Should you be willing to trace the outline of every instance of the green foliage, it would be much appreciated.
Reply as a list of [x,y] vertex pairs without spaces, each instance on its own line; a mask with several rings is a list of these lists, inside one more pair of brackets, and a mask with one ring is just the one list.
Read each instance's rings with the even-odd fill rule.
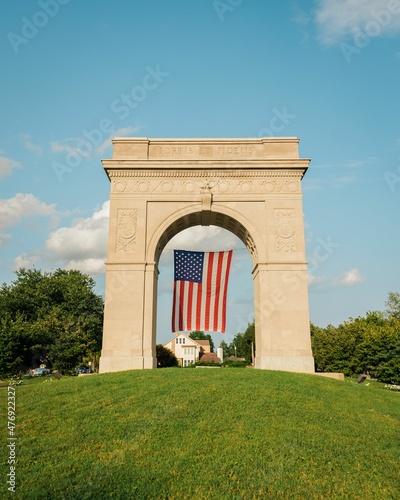
[[223,355],[224,359],[233,355],[234,355],[232,351],[231,344],[227,344],[225,341],[221,341],[220,343],[220,347],[221,347],[223,351]]
[[396,292],[389,292],[388,297],[388,298],[385,304],[387,308],[386,312],[389,316],[390,317],[394,317],[398,319],[400,319],[400,293]]
[[[17,489],[13,497],[17,499],[167,499],[190,498],[197,499],[341,499],[386,500],[398,498],[400,484],[398,470],[399,430],[399,393],[383,389],[383,384],[372,382],[367,386],[348,379],[343,382],[310,375],[259,370],[197,369],[192,370],[171,369],[167,370],[137,370],[84,377],[66,377],[52,381],[50,377],[28,380],[16,388],[17,411]],[[0,473],[4,479],[0,496],[6,499],[6,480],[9,467],[5,458],[0,464]],[[0,408],[6,408],[7,390],[0,390]]]
[[210,352],[215,352],[215,348],[212,337],[210,334],[206,334],[202,331],[199,331],[195,330],[197,331],[192,331],[189,335],[190,338],[194,340],[209,340],[210,344]]
[[200,360],[193,364],[196,366],[215,366],[213,367],[219,366],[217,367],[221,366],[221,364],[215,361],[202,361]]
[[229,345],[223,341],[221,342],[220,347],[222,347],[224,355],[224,359],[232,356],[236,356],[240,358],[245,358],[248,363],[252,363],[252,345],[255,346],[255,325],[254,320],[251,324],[249,323],[247,328],[244,333],[237,333],[233,340]]
[[44,273],[39,270],[20,269],[11,285],[3,284],[0,291],[0,373],[10,374],[20,370],[45,364],[49,367],[65,373],[72,370],[81,363],[84,357],[95,358],[101,349],[103,314],[103,299],[94,293],[94,279],[75,270],[66,271],[58,269],[53,273]]
[[247,361],[235,361],[227,359],[222,363],[223,368],[224,367],[229,368],[246,368],[248,365],[249,367],[251,363]]
[[363,373],[367,373],[383,382],[394,383],[400,383],[400,320],[393,316],[388,318],[381,312],[368,312],[366,317],[352,318],[336,327],[330,325],[326,328],[321,328],[311,324],[311,337],[314,357],[317,369],[326,372],[341,372],[348,376]]
[[165,347],[161,344],[156,344],[156,348],[157,368],[175,367],[179,366],[178,360],[173,352],[169,349]]

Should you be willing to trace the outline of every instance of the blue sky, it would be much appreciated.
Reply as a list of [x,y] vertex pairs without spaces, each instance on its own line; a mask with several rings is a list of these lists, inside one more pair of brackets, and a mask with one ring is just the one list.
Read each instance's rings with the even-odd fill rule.
[[[400,291],[399,229],[400,187],[400,102],[398,95],[400,68],[400,0],[299,0],[276,2],[261,0],[157,0],[137,1],[41,0],[3,0],[0,5],[1,117],[0,128],[0,282],[12,282],[14,268],[35,266],[44,270],[77,268],[95,277],[98,292],[103,294],[107,236],[109,184],[100,160],[112,156],[112,136],[177,137],[229,137],[296,136],[300,138],[300,156],[313,159],[303,182],[311,321],[320,326],[339,323],[372,310],[384,310],[388,291]],[[157,342],[166,341],[170,335],[170,304],[172,300],[172,247],[185,245],[189,250],[235,248],[228,307],[228,331],[223,338],[228,342],[253,319],[251,261],[246,249],[234,236],[219,229],[199,227],[178,235],[161,256],[160,269]],[[157,86],[138,96],[131,108],[122,101],[150,74],[157,74]],[[84,136],[92,137],[92,148],[85,150],[81,147]],[[69,154],[76,163],[60,172]],[[215,334],[217,344],[223,336]]]

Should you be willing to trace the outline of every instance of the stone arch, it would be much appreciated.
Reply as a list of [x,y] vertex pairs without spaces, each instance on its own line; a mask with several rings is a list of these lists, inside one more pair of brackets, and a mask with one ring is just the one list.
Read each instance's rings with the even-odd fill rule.
[[256,368],[314,373],[310,338],[301,182],[310,160],[298,157],[298,138],[220,139],[161,139],[125,138],[114,140],[113,158],[102,162],[111,183],[108,253],[106,265],[106,283],[103,343],[100,364],[100,372],[157,367],[155,353],[158,262],[162,251],[168,241],[181,230],[196,225],[215,225],[230,230],[244,242],[253,259],[254,303],[256,338]]
[[[158,265],[159,259],[162,252],[165,247],[170,240],[181,231],[195,226],[202,225],[203,215],[202,211],[189,209],[183,215],[181,210],[176,214],[172,214],[158,230],[154,235],[153,239],[149,244],[149,256],[151,259],[154,254],[154,262]],[[250,221],[244,219],[237,212],[234,217],[223,212],[216,212],[212,211],[209,215],[208,225],[220,227],[231,232],[243,242],[250,254],[254,266],[258,261],[258,256],[256,240],[258,240],[252,236],[257,234]]]

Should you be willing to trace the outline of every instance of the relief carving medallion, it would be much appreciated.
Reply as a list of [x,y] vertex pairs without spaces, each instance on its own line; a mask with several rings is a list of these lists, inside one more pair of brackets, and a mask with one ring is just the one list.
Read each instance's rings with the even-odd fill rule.
[[295,231],[294,220],[294,211],[291,209],[275,209],[274,213],[275,225],[275,233],[276,251],[280,253],[283,252],[287,253],[296,251]]
[[117,253],[124,252],[133,252],[135,248],[136,242],[137,216],[138,209],[127,210],[123,209],[119,209],[117,217],[117,242],[116,251]]

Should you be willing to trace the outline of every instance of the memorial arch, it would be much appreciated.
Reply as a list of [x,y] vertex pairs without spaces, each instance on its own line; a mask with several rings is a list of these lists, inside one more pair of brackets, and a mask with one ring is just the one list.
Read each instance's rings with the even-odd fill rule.
[[301,182],[311,160],[299,158],[297,137],[245,139],[163,139],[129,138],[113,139],[113,158],[102,162],[111,183],[108,252],[106,267],[106,283],[103,343],[100,361],[100,373],[155,367],[158,262],[164,248],[171,238],[183,230],[196,225],[214,225],[229,230],[241,239],[249,251],[253,264],[255,329],[256,333],[255,368],[314,373],[314,361],[311,353]]

